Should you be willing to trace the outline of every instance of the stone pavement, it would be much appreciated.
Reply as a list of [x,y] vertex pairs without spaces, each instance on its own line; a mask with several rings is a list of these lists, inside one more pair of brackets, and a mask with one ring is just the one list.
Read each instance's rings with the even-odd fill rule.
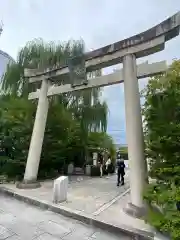
[[21,202],[15,199],[0,195],[0,239],[15,240],[56,240],[60,239],[69,240],[96,240],[116,240],[120,239],[124,240],[128,240],[133,239],[128,236],[121,234],[116,235],[99,229],[91,227],[85,224],[83,224],[75,220],[64,217],[55,213],[28,205],[27,203]]
[[[129,189],[129,184],[127,179],[124,186],[117,188],[116,185],[116,175],[113,175],[109,178],[104,177],[102,178],[97,177],[93,178],[84,176],[82,177],[72,176],[72,181],[70,181],[68,188],[68,197],[67,202],[60,203],[56,205],[70,208],[69,209],[76,210],[80,212],[83,212],[87,214],[96,214],[97,211],[105,205],[110,203],[128,189]],[[52,203],[52,197],[53,181],[51,180],[49,181],[41,182],[41,188],[29,190],[30,189],[17,189],[15,184],[2,184],[1,186],[8,187],[6,188],[11,189],[16,192],[27,196],[34,197],[47,202]]]
[[52,191],[53,181],[48,181],[42,182],[42,187],[38,189],[17,189],[14,184],[2,184],[0,187],[0,191],[15,197],[22,200],[30,203],[53,211],[64,215],[69,216],[86,223],[103,228],[107,228],[113,232],[123,232],[140,235],[145,237],[154,235],[154,231],[152,234],[152,229],[149,225],[145,224],[143,220],[136,219],[127,215],[123,210],[129,200],[129,190],[128,173],[127,171],[125,182],[126,182],[125,186],[117,187],[116,184],[116,175],[112,175],[108,180],[106,177],[101,178],[79,177],[77,178],[73,177],[69,184],[68,193],[68,198],[67,202],[56,204],[52,204]]

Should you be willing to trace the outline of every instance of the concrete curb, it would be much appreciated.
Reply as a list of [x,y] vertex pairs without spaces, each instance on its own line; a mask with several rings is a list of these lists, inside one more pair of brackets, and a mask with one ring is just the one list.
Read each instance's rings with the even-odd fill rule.
[[119,233],[123,233],[133,238],[131,239],[140,240],[153,240],[154,238],[154,233],[149,231],[149,232],[141,230],[134,228],[129,228],[129,227],[125,225],[117,226],[100,220],[87,214],[82,214],[82,212],[70,209],[63,206],[58,206],[52,203],[51,205],[49,202],[44,201],[31,197],[22,195],[6,188],[4,187],[0,187],[0,193],[5,195],[8,196],[13,197],[19,200],[27,203],[41,208],[42,209],[49,210],[56,213],[66,216],[90,225],[104,230],[118,234]]

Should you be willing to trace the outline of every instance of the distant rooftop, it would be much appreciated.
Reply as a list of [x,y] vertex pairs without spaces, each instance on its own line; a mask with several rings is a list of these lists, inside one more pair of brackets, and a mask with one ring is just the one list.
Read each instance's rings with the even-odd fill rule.
[[127,144],[115,144],[117,150],[118,149],[122,147],[127,147]]

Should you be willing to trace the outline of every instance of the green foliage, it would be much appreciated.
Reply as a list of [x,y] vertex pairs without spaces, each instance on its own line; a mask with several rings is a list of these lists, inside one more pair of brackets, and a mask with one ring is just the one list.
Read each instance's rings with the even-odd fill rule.
[[113,161],[116,157],[116,150],[115,145],[111,136],[104,132],[90,132],[88,136],[88,147],[89,149],[93,149],[98,148],[102,150],[108,150],[109,153]]
[[32,104],[26,100],[18,98],[14,98],[8,96],[4,97],[1,97],[0,104],[0,143],[1,159],[0,157],[1,166],[0,173],[8,173],[9,177],[13,177],[14,176],[23,174],[23,171],[25,164],[24,158],[26,158],[29,145],[29,142],[32,130],[32,117],[34,114],[34,108]]
[[150,212],[147,220],[161,231],[170,234],[171,239],[177,240],[180,239],[180,213],[177,209],[176,204],[180,199],[180,121],[179,123],[180,115],[180,61],[174,61],[170,67],[166,74],[152,78],[149,82],[143,94],[145,98],[145,101],[143,109],[144,119],[144,126],[146,149],[146,156],[149,160],[150,166],[150,176],[156,180],[156,184],[150,184],[145,194],[145,199],[152,205],[154,204],[160,207],[161,212],[150,209]]
[[128,160],[128,148],[124,146],[125,147],[120,147],[119,150],[121,156],[126,160]]
[[[83,41],[70,41],[57,44],[53,42],[47,43],[40,39],[36,40],[29,42],[20,50],[15,63],[11,63],[7,68],[5,73],[2,78],[1,91],[3,101],[0,104],[0,126],[1,130],[0,135],[0,147],[1,155],[0,159],[1,173],[6,173],[10,176],[23,175],[26,160],[34,121],[36,106],[37,102],[30,103],[26,100],[29,92],[36,90],[39,85],[30,86],[27,80],[24,76],[24,68],[36,68],[43,70],[49,68],[58,67],[59,65],[66,64],[70,57],[79,56],[83,54],[85,49]],[[108,109],[106,103],[101,101],[101,88],[94,88],[83,91],[77,91],[51,97],[50,100],[50,107],[46,129],[40,165],[39,177],[48,177],[56,174],[64,166],[72,161],[77,165],[82,166],[88,153],[88,144],[89,132],[101,131],[106,132],[107,126],[107,119]],[[88,74],[88,78],[90,78],[101,75],[101,70],[99,70]],[[70,79],[65,79],[60,76],[57,80],[59,84],[66,84]]]
[[[24,68],[37,68],[43,70],[50,68],[57,67],[61,65],[67,64],[69,58],[82,55],[85,50],[85,46],[82,40],[55,43],[55,42],[46,43],[41,39],[36,39],[29,42],[19,51],[16,62],[9,65],[8,66],[5,73],[2,78],[1,91],[4,94],[9,94],[17,96],[21,96],[27,98],[29,92],[37,89],[36,84],[30,88],[27,78],[24,77]],[[68,93],[52,97],[51,100],[64,105],[68,110],[71,110],[76,118],[80,121],[82,126],[86,132],[86,136],[88,131],[106,131],[107,127],[107,107],[106,103],[100,101],[101,95],[101,88],[94,88],[92,89],[88,89],[81,91],[70,92]],[[92,72],[88,74],[88,78],[93,78],[93,77],[101,75],[101,71],[97,70],[99,71]],[[60,75],[57,80],[61,84],[70,83],[68,78],[64,80]]]
[[[35,104],[30,103],[29,101],[19,97],[6,96],[1,98],[0,105],[0,150],[1,154],[0,159],[0,174],[7,174],[11,178],[18,176],[23,177],[27,157],[34,119],[36,107]],[[66,110],[65,110],[63,106],[59,104],[52,104],[49,112],[42,153],[39,176],[42,177],[48,177],[48,174],[52,175],[52,171],[59,171],[65,163],[71,160],[74,160],[74,156],[79,154],[80,150],[82,147],[82,141],[79,134],[80,132],[80,127],[76,121],[72,119],[72,114]]]
[[[85,150],[94,147],[100,148],[105,147],[109,149],[113,148],[113,143],[111,138],[106,133],[98,132],[90,132],[87,137],[86,146],[84,140],[84,133],[81,128],[81,124],[77,120],[72,118],[72,113],[66,109],[62,104],[58,104],[51,102],[50,105],[45,133],[41,158],[39,172],[39,178],[45,178],[54,177],[68,164],[73,161],[76,166],[83,166],[85,159]],[[8,178],[12,179],[16,178],[20,179],[23,177],[32,131],[36,108],[36,104],[32,103],[25,99],[20,97],[9,96],[1,96],[0,105],[0,175],[3,174],[8,175]]]
[[[80,130],[76,121],[72,119],[72,114],[65,109],[62,105],[58,104],[51,104],[48,115],[47,123],[43,145],[42,153],[39,171],[39,176],[48,178],[49,171],[51,168],[51,172],[58,172],[67,164],[72,161],[76,164],[76,160],[75,156],[79,154],[83,149],[81,137],[79,136]],[[46,175],[44,174],[46,169]]]

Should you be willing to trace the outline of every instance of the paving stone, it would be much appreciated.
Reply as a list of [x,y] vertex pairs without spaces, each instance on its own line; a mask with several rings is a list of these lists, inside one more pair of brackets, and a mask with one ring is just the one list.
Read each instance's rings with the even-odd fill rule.
[[1,224],[6,227],[7,227],[13,223],[16,219],[16,218],[13,214],[5,212],[1,212],[0,215],[0,224]]
[[14,222],[10,225],[9,226],[10,230],[17,234],[20,238],[27,240],[30,240],[36,237],[37,237],[45,232],[46,231],[42,231],[44,230],[38,228],[37,226],[33,225],[30,224],[21,220],[18,220]]
[[96,230],[92,227],[87,228],[87,225],[83,224],[79,224],[81,223],[75,225],[75,229],[69,234],[63,237],[64,240],[68,240],[73,239],[73,240],[80,239],[88,239]]
[[49,222],[43,222],[38,225],[38,226],[41,230],[50,234],[56,237],[59,237],[60,238],[65,235],[71,232],[71,230],[57,223],[52,221],[47,221]]
[[[117,188],[116,183],[116,175],[112,175],[108,180],[106,177],[100,178],[91,178],[84,176],[81,181],[71,181],[68,188],[68,197],[66,202],[60,203],[57,205],[66,207],[75,210],[81,211],[87,214],[92,214],[105,204],[109,202],[116,197],[124,192],[129,187],[128,178],[128,172],[125,176],[126,180],[126,183],[124,187]],[[2,186],[7,188],[21,195],[39,199],[47,202],[52,204],[52,200],[53,182],[51,179],[50,181],[46,181],[41,183],[42,187],[38,189],[31,189],[33,190],[27,189],[17,189],[15,184],[3,184]],[[11,212],[16,215],[17,209],[11,209]],[[23,212],[22,210],[21,216],[26,211],[26,207],[23,207]],[[78,177],[73,176],[76,178]]]
[[48,233],[45,233],[36,238],[33,240],[59,240],[59,238],[55,237]]
[[[109,235],[109,233],[104,232],[104,236],[100,230],[79,222],[70,218],[65,217],[59,214],[56,214],[50,211],[45,211],[35,207],[29,205],[19,201],[12,198],[6,198],[0,194],[1,209],[3,209],[0,214],[0,240],[4,239],[11,240],[55,240],[59,239],[70,240],[92,240],[96,239],[111,240],[117,240],[117,238],[115,235]],[[122,235],[122,239],[126,240],[126,238]],[[101,232],[98,236],[97,232]],[[17,210],[13,210],[14,207]],[[39,221],[43,219],[45,221]],[[118,239],[121,239],[120,236]]]
[[1,225],[0,226],[0,240],[6,239],[7,238],[13,235],[14,235],[14,233],[8,229]]
[[90,237],[84,236],[80,236],[72,234],[69,234],[67,235],[61,239],[64,240],[93,240],[89,238]]
[[[17,201],[14,199],[10,197],[7,197],[1,196],[1,210],[2,208],[4,212],[5,210],[5,212],[13,214],[14,216],[23,214],[28,205],[25,202],[22,206],[21,203],[22,202]],[[8,208],[7,210],[7,206],[8,204]],[[18,210],[21,209],[21,211]]]
[[90,239],[93,240],[129,240],[132,238],[128,237],[122,235],[122,236],[112,234],[108,232],[102,231],[98,231],[100,232],[95,232],[91,237]]
[[12,236],[7,238],[7,240],[23,240],[25,239],[18,237],[20,236],[14,235]]
[[46,213],[45,211],[43,215],[44,217],[44,221],[52,221],[57,223],[65,228],[67,228],[72,231],[76,228],[76,224],[80,223],[76,220],[72,219],[69,221],[69,218],[56,213],[50,211],[46,211]]
[[25,222],[29,223],[33,225],[36,225],[41,222],[45,220],[51,220],[47,218],[46,217],[46,211],[36,207],[32,206],[27,206],[26,210],[25,208],[24,210],[19,216],[18,214],[18,219]]

